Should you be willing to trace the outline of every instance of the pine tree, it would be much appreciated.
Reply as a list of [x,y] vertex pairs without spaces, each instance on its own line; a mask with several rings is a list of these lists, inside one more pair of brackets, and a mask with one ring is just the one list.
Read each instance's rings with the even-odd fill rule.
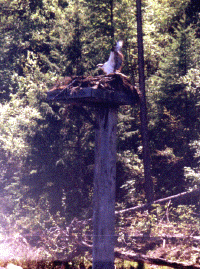
[[[157,122],[155,127],[152,131],[151,137],[155,147],[160,150],[154,155],[154,167],[155,175],[158,175],[163,179],[158,181],[158,185],[159,189],[162,181],[162,189],[166,185],[168,189],[181,191],[186,185],[184,179],[184,166],[188,163],[193,163],[193,155],[189,145],[198,135],[199,130],[198,125],[198,118],[193,115],[197,115],[197,92],[191,84],[190,72],[199,66],[199,57],[194,51],[199,47],[199,41],[196,37],[196,31],[191,24],[189,27],[186,23],[186,18],[184,14],[182,21],[180,19],[178,26],[174,28],[173,33],[171,36],[171,43],[166,52],[161,62],[156,76],[152,77],[152,86],[157,94],[156,106],[157,118]],[[160,166],[160,162],[164,164],[164,166]],[[152,99],[154,94],[152,90]]]

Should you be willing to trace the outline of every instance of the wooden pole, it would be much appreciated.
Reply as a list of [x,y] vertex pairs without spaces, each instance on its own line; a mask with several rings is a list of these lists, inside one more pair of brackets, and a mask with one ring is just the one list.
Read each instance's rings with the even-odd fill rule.
[[98,111],[97,119],[99,128],[96,131],[95,144],[96,142],[95,155],[94,184],[93,211],[93,269],[114,269],[114,253],[115,231],[115,199],[116,177],[116,142],[117,120],[117,107],[101,107]]

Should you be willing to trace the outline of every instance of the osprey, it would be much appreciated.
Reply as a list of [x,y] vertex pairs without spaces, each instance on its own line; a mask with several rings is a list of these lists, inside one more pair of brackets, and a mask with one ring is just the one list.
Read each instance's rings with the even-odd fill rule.
[[111,49],[111,52],[108,61],[103,64],[98,64],[97,66],[103,70],[107,75],[111,73],[120,72],[122,67],[123,57],[124,59],[123,55],[120,51],[123,45],[123,41],[118,41],[115,46]]

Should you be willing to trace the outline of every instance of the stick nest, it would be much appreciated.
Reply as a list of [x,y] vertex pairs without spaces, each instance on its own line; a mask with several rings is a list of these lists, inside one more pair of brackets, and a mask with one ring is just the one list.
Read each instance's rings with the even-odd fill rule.
[[50,92],[55,91],[63,91],[67,90],[71,92],[72,93],[88,87],[95,89],[99,89],[113,91],[119,91],[127,93],[129,96],[129,94],[134,98],[136,102],[139,102],[141,93],[139,91],[135,86],[131,84],[130,79],[126,76],[120,73],[116,73],[118,74],[101,75],[93,77],[94,76],[73,76],[69,77],[69,76],[57,81],[57,82],[54,87],[50,90]]

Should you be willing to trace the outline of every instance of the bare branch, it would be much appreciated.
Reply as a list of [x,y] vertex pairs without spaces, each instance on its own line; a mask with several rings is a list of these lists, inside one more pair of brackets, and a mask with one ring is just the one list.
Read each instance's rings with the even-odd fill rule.
[[[200,195],[200,188],[197,188],[197,189],[190,191],[183,192],[175,195],[160,199],[156,200],[151,203],[151,205],[156,204],[161,204],[167,202],[171,200],[180,199],[184,198],[185,199],[189,197],[189,196]],[[144,210],[149,208],[149,203],[145,204],[129,208],[118,211],[115,212],[116,215],[121,214],[123,214],[129,212],[134,212],[140,210]]]
[[164,259],[160,258],[152,258],[145,255],[142,255],[129,252],[124,252],[118,251],[114,253],[117,258],[133,261],[140,262],[157,265],[162,266],[166,266],[174,268],[189,269],[199,269],[200,267],[200,266],[196,265],[189,264],[177,262],[172,261],[168,261]]
[[[130,252],[126,252],[118,250],[116,251],[115,252],[115,258],[119,258],[125,260],[133,261],[137,262],[144,263],[152,264],[162,266],[166,266],[174,268],[183,269],[200,269],[200,266],[192,264],[182,263],[178,262],[170,261],[160,258],[155,258],[149,257],[145,255]],[[88,244],[85,242],[81,242],[83,249],[81,250],[86,250],[86,248],[88,252],[92,252],[92,245]]]

